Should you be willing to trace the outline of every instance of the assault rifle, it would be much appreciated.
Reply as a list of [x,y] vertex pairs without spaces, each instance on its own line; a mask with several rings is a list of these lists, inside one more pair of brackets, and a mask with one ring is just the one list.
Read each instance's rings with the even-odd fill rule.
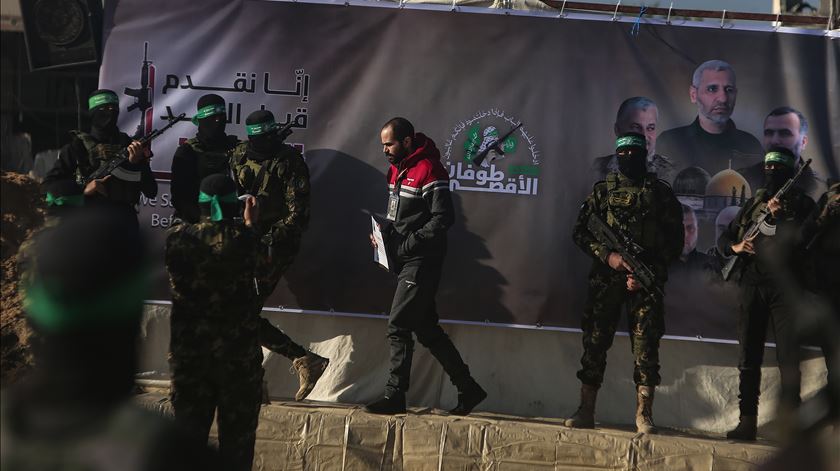
[[491,144],[487,146],[484,150],[475,156],[472,160],[472,165],[480,166],[487,156],[488,156],[489,152],[494,150],[501,155],[505,154],[500,145],[512,134],[523,125],[523,122],[520,122],[504,135],[497,139]]
[[662,299],[665,295],[656,282],[656,277],[653,271],[641,259],[644,249],[635,242],[623,231],[617,228],[610,227],[603,219],[593,212],[587,222],[587,227],[591,234],[610,251],[618,253],[630,268],[632,276],[641,283],[644,290],[651,295],[655,295]]
[[153,112],[146,112],[152,109],[153,104],[154,82],[155,68],[148,59],[148,42],[144,43],[144,57],[141,69],[141,76],[140,87],[136,89],[126,87],[123,92],[127,95],[135,98],[135,102],[128,107],[127,111],[139,110],[141,115],[135,136],[138,138],[144,136],[151,127],[153,116]]
[[[104,178],[109,175],[118,167],[128,160],[129,157],[127,148],[119,152],[117,156],[108,161],[106,164],[101,166],[84,180],[84,186],[92,181]],[[162,134],[177,123],[187,115],[183,113],[178,116],[170,120],[166,126],[159,130],[154,130],[149,134],[139,139],[140,144],[144,146]]]
[[[762,226],[766,224],[767,219],[771,217],[771,213],[766,205],[760,212],[758,217],[747,229],[741,241],[755,237],[759,233]],[[796,174],[785,183],[775,194],[773,198],[779,200],[790,190],[803,173],[806,168],[811,164],[812,159],[808,159],[799,169]],[[721,270],[721,274],[724,281],[728,281],[731,277],[734,270],[739,264],[742,257],[734,255],[727,262]]]
[[293,133],[291,129],[294,124],[293,120],[288,123],[275,131],[276,137],[281,143],[285,141],[285,139]]

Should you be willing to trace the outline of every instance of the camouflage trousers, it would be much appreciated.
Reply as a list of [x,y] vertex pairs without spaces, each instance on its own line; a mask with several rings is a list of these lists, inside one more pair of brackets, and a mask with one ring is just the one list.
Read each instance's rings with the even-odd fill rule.
[[[259,290],[259,296],[257,309],[261,311],[267,298],[271,295],[285,272],[291,264],[295,254],[287,250],[282,251],[272,250],[270,254],[268,246],[260,243],[255,277]],[[295,342],[281,330],[273,326],[268,320],[261,317],[259,333],[260,344],[267,349],[293,360],[306,355],[307,350]]]
[[214,416],[217,412],[219,450],[223,464],[222,469],[239,470],[250,470],[252,466],[256,433],[262,399],[263,370],[261,364],[261,352],[255,344],[249,352],[236,358],[209,359],[205,357],[197,358],[181,358],[173,355],[170,359],[172,375],[171,398],[176,422],[191,434],[196,446],[206,444]]
[[628,292],[626,288],[626,277],[622,275],[594,273],[590,275],[588,293],[582,321],[582,340],[584,352],[581,359],[582,368],[576,374],[583,384],[599,387],[602,383],[606,364],[607,353],[612,344],[623,306],[627,307],[631,349],[634,356],[634,380],[637,385],[654,386],[660,384],[658,348],[660,340],[664,332],[664,312],[662,300],[654,300],[643,291]]

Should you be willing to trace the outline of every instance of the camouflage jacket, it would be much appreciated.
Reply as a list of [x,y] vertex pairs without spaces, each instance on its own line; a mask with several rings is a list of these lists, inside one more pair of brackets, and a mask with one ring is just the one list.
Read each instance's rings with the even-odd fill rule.
[[637,243],[645,249],[643,261],[650,264],[661,283],[667,279],[667,265],[678,257],[682,250],[684,239],[684,231],[681,206],[667,183],[656,178],[655,174],[647,174],[640,186],[620,173],[610,173],[605,181],[596,183],[592,192],[581,207],[573,232],[573,240],[583,251],[596,259],[593,264],[593,271],[618,274],[607,265],[608,249],[588,231],[587,224],[590,214],[597,214],[609,225],[624,231]]
[[309,170],[301,154],[293,147],[284,144],[272,157],[257,161],[249,151],[247,142],[240,142],[234,150],[231,160],[231,166],[240,194],[250,194],[258,198],[260,222],[256,225],[258,232],[266,244],[284,247],[295,251],[302,235],[308,225],[310,214],[310,191]]
[[213,222],[204,216],[198,224],[180,223],[171,229],[166,239],[165,263],[169,276],[173,304],[171,324],[171,350],[173,357],[191,357],[208,355],[219,358],[229,354],[259,354],[257,335],[259,327],[259,312],[254,284],[258,242],[255,233],[241,223],[228,220]]

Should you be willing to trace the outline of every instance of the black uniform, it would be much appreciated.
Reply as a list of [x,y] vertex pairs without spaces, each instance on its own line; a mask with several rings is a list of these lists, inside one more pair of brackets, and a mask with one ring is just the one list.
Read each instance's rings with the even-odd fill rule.
[[229,163],[232,151],[239,141],[236,136],[223,135],[221,139],[213,140],[206,140],[198,136],[188,140],[179,146],[173,158],[171,170],[172,175],[171,185],[172,201],[175,208],[175,216],[191,223],[197,223],[200,217],[200,213],[198,204],[199,184],[207,176],[218,173],[228,175],[230,171]]
[[[740,376],[739,395],[741,416],[757,416],[760,389],[761,367],[768,324],[772,327],[776,343],[776,353],[782,376],[782,400],[789,404],[799,403],[800,380],[798,348],[794,332],[795,315],[784,291],[775,279],[771,267],[779,266],[801,273],[801,261],[802,238],[799,229],[814,207],[814,202],[800,190],[793,188],[782,199],[783,210],[771,223],[775,228],[775,236],[759,235],[754,242],[756,256],[744,256],[739,283],[740,290],[739,303],[739,366]],[[731,246],[741,241],[747,228],[758,216],[772,195],[763,187],[748,201],[718,240],[718,250],[726,256],[734,256]]]

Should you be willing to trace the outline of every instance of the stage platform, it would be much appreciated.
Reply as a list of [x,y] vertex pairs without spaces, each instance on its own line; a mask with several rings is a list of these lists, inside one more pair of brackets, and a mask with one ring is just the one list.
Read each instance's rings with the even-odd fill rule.
[[[481,412],[465,417],[448,416],[445,411],[411,407],[406,415],[381,416],[365,413],[360,405],[314,402],[273,402],[262,407],[253,470],[378,470],[382,471],[419,470],[706,470],[754,470],[778,450],[769,442],[747,443],[665,429],[658,435],[637,434],[631,427],[600,425],[594,430],[574,430],[561,425],[561,419],[527,418]],[[143,394],[137,397],[144,406],[167,413],[172,410],[162,391]]]

